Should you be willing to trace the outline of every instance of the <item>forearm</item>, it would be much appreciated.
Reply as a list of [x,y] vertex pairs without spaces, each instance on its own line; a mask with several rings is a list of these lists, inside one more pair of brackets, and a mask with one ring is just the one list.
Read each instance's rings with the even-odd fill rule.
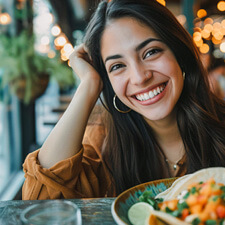
[[65,159],[70,157],[79,152],[82,146],[82,140],[89,116],[97,100],[101,90],[98,85],[95,85],[91,82],[82,82],[79,86],[70,104],[65,112],[46,140],[43,145],[38,156],[40,164],[45,168],[49,168],[58,162]]

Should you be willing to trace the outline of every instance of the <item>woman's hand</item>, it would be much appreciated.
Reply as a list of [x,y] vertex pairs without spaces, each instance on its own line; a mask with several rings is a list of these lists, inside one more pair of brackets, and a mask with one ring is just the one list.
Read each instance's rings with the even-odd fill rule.
[[69,58],[71,67],[79,78],[80,78],[81,82],[90,82],[98,87],[97,89],[101,92],[103,86],[102,81],[98,73],[92,65],[92,62],[88,53],[86,46],[83,43],[75,48],[73,52],[70,56]]
[[101,79],[99,75],[92,65],[86,49],[83,44],[76,48],[70,57],[70,64],[74,71],[79,77],[81,81],[70,104],[57,124],[51,132],[41,148],[38,158],[40,163],[42,167],[49,168],[58,162],[65,159],[77,154],[82,147],[82,142],[84,134],[85,129],[91,112],[102,90],[103,84]]

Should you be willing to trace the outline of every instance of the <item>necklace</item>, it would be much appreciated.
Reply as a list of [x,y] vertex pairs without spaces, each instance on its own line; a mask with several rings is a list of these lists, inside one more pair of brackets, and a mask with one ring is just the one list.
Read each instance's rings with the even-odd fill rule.
[[175,163],[170,161],[169,159],[165,158],[166,163],[172,165],[174,171],[176,171],[177,170],[179,166],[179,161],[182,159],[183,155],[180,159],[175,162]]

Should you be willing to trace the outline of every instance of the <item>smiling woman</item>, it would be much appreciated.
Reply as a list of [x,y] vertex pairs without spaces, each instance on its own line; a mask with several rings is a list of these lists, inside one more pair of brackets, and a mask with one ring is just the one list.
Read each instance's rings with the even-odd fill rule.
[[[197,51],[190,36],[169,11],[155,0],[114,0],[101,2],[95,12],[87,28],[84,43],[77,47],[70,57],[70,63],[75,72],[80,78],[81,82],[68,108],[41,148],[28,156],[24,165],[26,180],[23,187],[23,199],[70,198],[115,196],[128,188],[141,183],[162,178],[184,175],[206,167],[225,166],[225,103],[210,92],[208,81]],[[104,98],[104,105],[107,110],[101,109],[101,114],[90,121],[92,111],[102,91]]]
[[[136,20],[128,17],[125,17],[108,23],[108,25],[102,36],[101,45],[101,54],[112,86],[119,99],[130,108],[144,116],[149,122],[163,119],[171,114],[182,92],[184,80],[183,81],[182,72],[172,52],[158,37],[153,30],[146,25],[142,24]],[[129,42],[127,41],[129,37]]]

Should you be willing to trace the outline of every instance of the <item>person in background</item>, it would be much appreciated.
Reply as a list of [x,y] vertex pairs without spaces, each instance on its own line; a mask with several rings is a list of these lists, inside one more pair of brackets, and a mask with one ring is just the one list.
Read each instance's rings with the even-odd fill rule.
[[[225,103],[210,92],[207,74],[202,65],[198,51],[193,43],[192,38],[180,24],[169,10],[154,0],[113,0],[109,2],[102,0],[98,6],[87,28],[84,43],[76,47],[70,58],[70,63],[75,72],[80,78],[80,84],[69,106],[40,149],[29,154],[24,162],[25,181],[23,188],[23,199],[43,199],[74,198],[116,196],[128,188],[144,182],[187,174],[203,168],[225,166]],[[103,102],[105,106],[101,114],[89,123],[92,110],[102,92],[104,98]]]
[[211,61],[211,63],[208,69],[209,77],[209,81],[210,87],[213,93],[222,99],[225,99],[225,63],[224,59],[220,58],[217,58],[213,57]]

